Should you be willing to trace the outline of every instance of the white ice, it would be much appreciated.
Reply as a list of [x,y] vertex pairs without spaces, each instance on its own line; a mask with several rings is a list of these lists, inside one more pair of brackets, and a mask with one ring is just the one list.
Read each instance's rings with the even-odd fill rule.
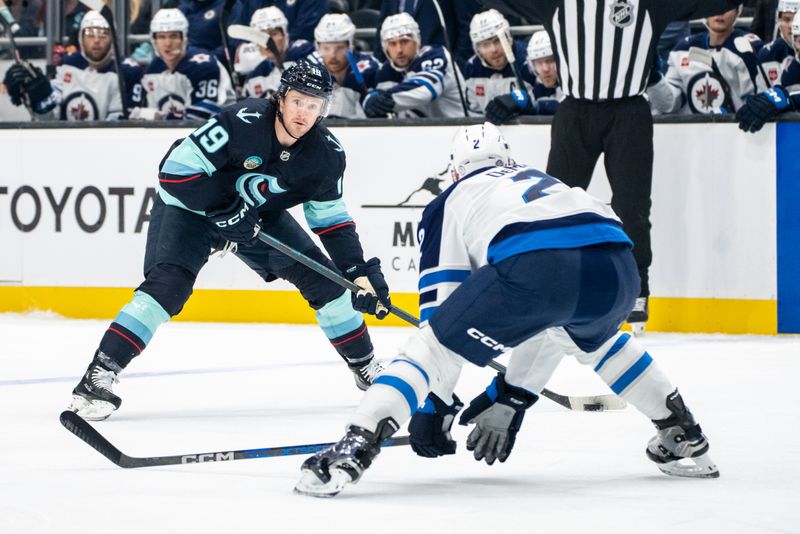
[[[529,413],[509,461],[491,466],[475,462],[463,446],[467,428],[455,427],[454,434],[460,443],[457,455],[433,460],[416,457],[408,447],[385,448],[361,482],[329,501],[292,494],[303,456],[125,470],[111,463],[59,425],[58,416],[105,329],[106,321],[78,321],[38,315],[0,315],[0,534],[62,534],[311,532],[316,533],[626,533],[800,533],[800,422],[796,384],[800,373],[800,337],[774,337],[647,334],[644,344],[677,385],[709,437],[721,477],[715,480],[676,479],[662,475],[643,453],[654,428],[632,408],[620,412],[572,413],[543,398]],[[315,326],[171,323],[160,329],[147,351],[127,368],[115,390],[124,398],[120,411],[95,426],[126,454],[137,456],[178,454],[334,441],[341,436],[347,415],[361,398],[348,371]],[[566,360],[548,387],[562,393],[583,395],[608,392],[591,369]],[[391,357],[411,330],[400,328],[371,328],[380,357]],[[491,372],[471,367],[464,372],[457,393],[467,402],[490,381]]]

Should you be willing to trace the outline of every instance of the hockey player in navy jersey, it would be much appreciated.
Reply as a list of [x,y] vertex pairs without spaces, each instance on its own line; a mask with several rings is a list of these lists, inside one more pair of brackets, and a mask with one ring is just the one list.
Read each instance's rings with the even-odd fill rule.
[[[505,17],[494,8],[477,14],[471,20],[469,33],[475,54],[467,61],[464,72],[465,84],[465,94],[470,112],[481,116],[485,114],[487,104],[496,97],[502,95],[509,95],[519,87],[516,78],[497,35],[502,32],[506,35],[508,42],[512,42],[509,23]],[[525,68],[527,52],[524,42],[513,41],[516,69],[522,75],[525,86],[519,94],[524,100],[524,106],[529,103],[533,79]]]
[[544,30],[533,33],[527,45],[527,66],[524,72],[533,78],[531,93],[534,97],[527,101],[516,93],[509,93],[494,97],[486,107],[486,119],[495,124],[502,124],[520,115],[554,115],[563,97],[559,84],[557,64],[555,60],[549,35]]
[[[73,391],[71,409],[85,419],[100,420],[109,416],[122,403],[111,387],[123,369],[144,350],[159,326],[180,312],[190,296],[198,274],[214,249],[232,253],[267,282],[281,278],[295,285],[316,313],[318,324],[353,373],[358,388],[366,389],[381,365],[374,359],[372,343],[361,312],[384,318],[390,305],[389,290],[376,257],[365,262],[358,234],[342,198],[345,158],[343,146],[320,121],[325,116],[333,85],[325,69],[301,61],[283,73],[282,84],[274,99],[247,99],[229,107],[185,138],[175,142],[160,164],[158,195],[151,210],[144,264],[145,279],[108,328],[83,377]],[[328,267],[339,271],[364,290],[352,295],[338,285],[255,238],[260,227],[284,243]],[[333,261],[327,258],[286,210],[301,204],[309,227],[315,232]]]
[[709,31],[689,36],[677,45],[669,55],[669,66],[665,77],[671,96],[668,102],[656,102],[654,107],[664,113],[703,114],[716,114],[733,113],[741,107],[746,100],[767,87],[767,82],[759,71],[756,54],[763,44],[756,35],[734,28],[738,10],[734,8],[724,13],[704,19]]
[[792,41],[794,55],[783,71],[779,84],[753,97],[738,111],[736,116],[740,129],[753,133],[759,131],[766,122],[773,119],[782,113],[800,110],[800,11],[794,15],[791,27]]
[[159,9],[150,22],[150,36],[157,56],[148,67],[142,79],[147,106],[133,109],[130,118],[146,120],[163,119],[171,120],[194,119],[206,120],[220,111],[221,107],[235,99],[231,81],[227,71],[213,54],[205,50],[188,46],[188,21],[179,9]]
[[[65,56],[56,70],[56,77],[51,83],[38,67],[15,64],[7,70],[5,81],[13,103],[20,106],[27,97],[34,113],[40,118],[54,118],[71,121],[119,119],[123,114],[123,103],[120,98],[118,78],[116,72],[117,64],[113,56],[110,25],[97,11],[88,11],[81,20],[78,39],[80,51]],[[141,103],[141,88],[139,84],[143,71],[133,60],[125,60],[119,66],[122,73],[126,92],[124,106],[129,109]]]
[[280,57],[277,58],[267,49],[252,43],[242,44],[237,51],[236,58],[236,71],[248,74],[243,88],[245,97],[271,97],[279,86],[282,72],[278,66],[282,62],[284,70],[301,59],[308,57],[315,50],[313,44],[305,40],[296,40],[290,44],[288,34],[288,21],[279,8],[272,6],[256,10],[251,18],[250,26],[268,34],[275,45]]
[[421,327],[375,380],[348,421],[346,434],[340,441],[303,462],[297,493],[328,497],[360,479],[380,451],[380,444],[410,418],[409,431],[412,448],[421,456],[433,457],[455,453],[456,444],[450,435],[450,426],[462,406],[454,391],[462,366],[468,362],[484,367],[491,359],[514,347],[505,375],[498,375],[485,391],[473,399],[460,418],[460,424],[475,425],[465,443],[476,459],[491,464],[508,459],[526,411],[534,402],[565,353],[592,367],[611,389],[652,420],[658,431],[646,446],[646,455],[667,475],[716,478],[720,473],[708,455],[709,443],[675,387],[633,336],[618,331],[639,295],[640,285],[631,243],[614,211],[579,188],[571,188],[540,170],[514,163],[500,131],[487,123],[459,129],[451,147],[451,172],[455,183],[425,208],[418,232],[421,250],[419,279]]
[[371,54],[354,51],[355,26],[347,14],[327,14],[321,19],[314,32],[316,52],[319,59],[334,79],[334,90],[330,116],[345,118],[366,118],[361,103],[368,92],[375,88],[376,78],[380,65]]
[[225,53],[220,28],[220,20],[223,15],[227,0],[179,0],[177,7],[185,16],[189,24],[187,39],[188,46],[205,50],[211,53],[221,62],[225,62]]
[[369,93],[362,104],[367,117],[386,117],[393,113],[405,117],[460,117],[464,115],[456,79],[461,73],[444,47],[438,45],[421,47],[420,32],[417,22],[407,13],[403,12],[386,18],[381,27],[381,42],[387,60],[378,73],[376,81],[377,89]]
[[761,48],[758,53],[758,59],[767,75],[771,85],[779,84],[784,70],[792,61],[794,57],[794,48],[792,44],[792,22],[795,15],[800,9],[800,0],[779,0],[776,15],[776,25],[778,32],[774,40]]

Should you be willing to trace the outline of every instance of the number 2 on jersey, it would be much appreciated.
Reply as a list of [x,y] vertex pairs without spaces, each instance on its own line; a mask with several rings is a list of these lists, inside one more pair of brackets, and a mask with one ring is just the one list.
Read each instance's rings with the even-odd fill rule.
[[537,170],[532,169],[528,169],[517,174],[510,179],[515,182],[526,180],[536,180],[522,195],[523,200],[528,203],[549,194],[545,190],[560,183],[558,180],[547,174]]

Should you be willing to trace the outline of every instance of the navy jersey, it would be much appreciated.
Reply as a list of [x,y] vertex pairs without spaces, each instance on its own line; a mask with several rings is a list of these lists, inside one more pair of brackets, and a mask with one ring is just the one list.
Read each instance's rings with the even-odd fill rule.
[[780,85],[786,90],[789,95],[792,106],[794,110],[800,110],[800,61],[795,57],[784,70],[781,78]]
[[[465,88],[465,95],[469,111],[478,114],[483,114],[489,101],[497,96],[510,93],[517,88],[518,84],[510,63],[506,65],[504,69],[498,71],[484,65],[476,53],[468,61],[464,70]],[[527,44],[516,40],[513,44],[516,68],[526,85],[525,90],[530,94],[532,89],[530,77],[526,66],[527,52]]]
[[759,50],[757,58],[764,69],[771,85],[775,85],[779,83],[784,69],[790,64],[794,57],[794,51],[790,44],[785,41],[780,35],[775,40],[767,44]]
[[159,172],[159,194],[166,204],[180,207],[202,215],[232,205],[240,196],[249,204],[257,207],[268,230],[269,219],[277,213],[302,203],[308,226],[317,234],[336,265],[343,271],[351,266],[364,264],[363,254],[354,225],[342,198],[345,155],[343,147],[324,125],[320,124],[290,147],[281,146],[275,134],[275,106],[271,100],[250,98],[228,107],[173,147],[163,161]]
[[289,37],[293,40],[301,39],[313,41],[314,37],[314,29],[328,9],[327,0],[239,0],[233,10],[230,23],[248,25],[254,12],[258,9],[265,7],[274,6],[279,8],[287,18]]
[[388,91],[394,99],[396,112],[408,112],[412,116],[435,117],[462,117],[463,112],[455,76],[461,76],[460,71],[454,67],[449,54],[445,48],[440,46],[426,46],[421,48],[417,56],[405,71],[399,72],[387,61],[381,68],[376,77],[376,88]]
[[180,0],[177,7],[186,17],[189,23],[188,40],[189,45],[210,51],[221,61],[225,60],[219,24],[226,0]]
[[559,86],[552,88],[548,88],[537,80],[533,83],[532,93],[534,97],[534,106],[536,114],[545,115],[554,115],[564,97],[564,96]]
[[[368,53],[354,51],[350,53],[353,62],[347,69],[341,84],[334,78],[334,87],[328,116],[346,118],[366,118],[361,103],[370,90],[375,89],[377,76],[380,65],[374,57]],[[311,62],[315,63],[324,68],[324,62],[319,54],[315,51],[306,58]],[[352,65],[355,65],[358,73],[354,72]]]
[[179,119],[188,118],[204,120],[217,113],[221,107],[235,99],[229,75],[215,57],[205,50],[189,47],[186,54],[172,72],[161,58],[154,58],[142,79],[142,84],[146,93],[147,107],[157,110],[164,119]]
[[[277,91],[280,84],[281,72],[273,62],[263,56],[261,60],[249,74],[243,86],[244,96],[249,97],[266,97]],[[314,45],[308,41],[304,40],[299,40],[291,43],[286,52],[286,56],[284,60],[284,68],[287,68],[301,59],[305,58],[314,52]]]

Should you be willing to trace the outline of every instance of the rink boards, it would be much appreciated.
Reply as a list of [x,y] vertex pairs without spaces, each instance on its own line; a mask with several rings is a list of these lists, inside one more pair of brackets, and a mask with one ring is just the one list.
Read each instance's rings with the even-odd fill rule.
[[[750,333],[800,333],[800,123],[769,124],[759,135],[745,135],[730,123],[656,124],[652,221],[653,259],[650,331]],[[173,140],[188,134],[188,129],[103,128],[97,129],[0,129],[0,156],[4,164],[0,182],[0,312],[50,310],[69,317],[111,318],[131,296],[131,291],[140,281],[148,212],[157,184],[157,164]],[[417,249],[416,226],[425,205],[450,183],[447,171],[448,147],[455,126],[333,127],[349,156],[343,191],[368,256],[380,256],[396,304],[416,314]],[[179,319],[197,321],[313,322],[313,314],[299,295],[282,281],[266,285],[235,258],[212,258],[199,277],[194,294]],[[549,124],[507,126],[503,128],[517,160],[544,169],[549,148]],[[611,195],[600,163],[590,191],[607,200]]]

